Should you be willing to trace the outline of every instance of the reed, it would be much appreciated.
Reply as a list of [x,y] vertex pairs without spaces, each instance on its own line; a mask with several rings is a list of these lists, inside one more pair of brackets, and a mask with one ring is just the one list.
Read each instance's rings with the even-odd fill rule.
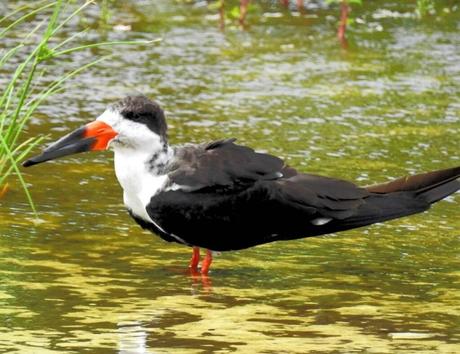
[[[54,1],[37,1],[19,8],[0,19],[0,40],[15,33],[21,26],[25,26],[30,18],[44,12],[50,13],[46,20],[38,24],[25,35],[19,43],[0,52],[0,71],[15,58],[23,58],[11,73],[0,94],[0,199],[8,187],[8,181],[12,178],[16,178],[21,185],[30,206],[36,217],[37,212],[29,189],[19,167],[20,163],[33,148],[42,141],[44,137],[23,139],[24,131],[32,116],[48,97],[63,89],[62,84],[67,80],[77,75],[82,71],[110,57],[110,55],[100,57],[77,68],[65,73],[44,87],[34,88],[34,82],[42,75],[41,66],[44,62],[79,51],[95,47],[110,46],[122,44],[147,44],[156,42],[161,39],[149,41],[119,41],[94,43],[72,47],[68,47],[69,43],[85,30],[56,42],[58,32],[73,18],[78,15],[88,6],[95,1],[87,1],[77,8],[71,1],[58,0]],[[31,46],[31,38],[36,36],[40,33],[38,43]],[[69,13],[65,17],[62,13]]]

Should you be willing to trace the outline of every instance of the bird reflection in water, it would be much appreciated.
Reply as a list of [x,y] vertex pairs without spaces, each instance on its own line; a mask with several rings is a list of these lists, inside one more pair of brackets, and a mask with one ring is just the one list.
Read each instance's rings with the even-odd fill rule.
[[212,292],[212,284],[211,279],[208,272],[214,256],[222,254],[219,252],[214,252],[210,250],[206,250],[206,254],[203,259],[201,265],[201,271],[199,270],[200,254],[200,247],[193,247],[193,252],[192,257],[190,261],[189,270],[192,281],[192,289],[196,290],[200,283],[206,292]]
[[212,286],[212,282],[211,277],[207,274],[200,273],[199,271],[192,269],[190,269],[190,277],[192,281],[192,285],[191,283],[192,289],[192,294],[196,295],[199,290],[201,285],[203,292],[209,294],[213,292]]

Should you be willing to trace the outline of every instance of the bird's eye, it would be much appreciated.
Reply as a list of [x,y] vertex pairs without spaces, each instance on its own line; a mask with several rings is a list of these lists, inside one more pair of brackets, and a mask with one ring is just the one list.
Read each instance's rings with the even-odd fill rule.
[[134,121],[138,121],[140,120],[140,116],[139,114],[132,111],[126,111],[125,113],[124,111],[124,116],[128,119]]

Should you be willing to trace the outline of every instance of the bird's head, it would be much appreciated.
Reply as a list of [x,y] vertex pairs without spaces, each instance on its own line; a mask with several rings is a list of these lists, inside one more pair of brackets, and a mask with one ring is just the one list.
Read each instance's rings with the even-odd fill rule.
[[26,167],[47,161],[60,157],[85,151],[113,149],[124,149],[147,150],[153,152],[163,150],[167,145],[167,127],[164,113],[158,104],[143,96],[129,96],[110,106],[95,120],[63,137],[49,146],[39,155],[25,161],[22,165]]

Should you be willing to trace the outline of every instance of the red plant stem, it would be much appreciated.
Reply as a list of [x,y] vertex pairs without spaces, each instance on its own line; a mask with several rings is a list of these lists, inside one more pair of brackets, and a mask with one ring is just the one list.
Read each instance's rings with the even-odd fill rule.
[[250,0],[240,0],[240,14],[239,21],[240,25],[244,25],[248,10],[248,6],[250,2]]
[[340,8],[341,13],[340,16],[340,20],[337,35],[339,39],[342,43],[346,41],[346,28],[348,19],[348,15],[350,10],[348,3],[346,0],[342,0]]
[[296,3],[298,11],[302,13],[304,10],[304,1],[302,0],[297,0]]
[[224,31],[225,27],[225,0],[220,0],[219,15],[219,22],[220,30],[223,31]]

